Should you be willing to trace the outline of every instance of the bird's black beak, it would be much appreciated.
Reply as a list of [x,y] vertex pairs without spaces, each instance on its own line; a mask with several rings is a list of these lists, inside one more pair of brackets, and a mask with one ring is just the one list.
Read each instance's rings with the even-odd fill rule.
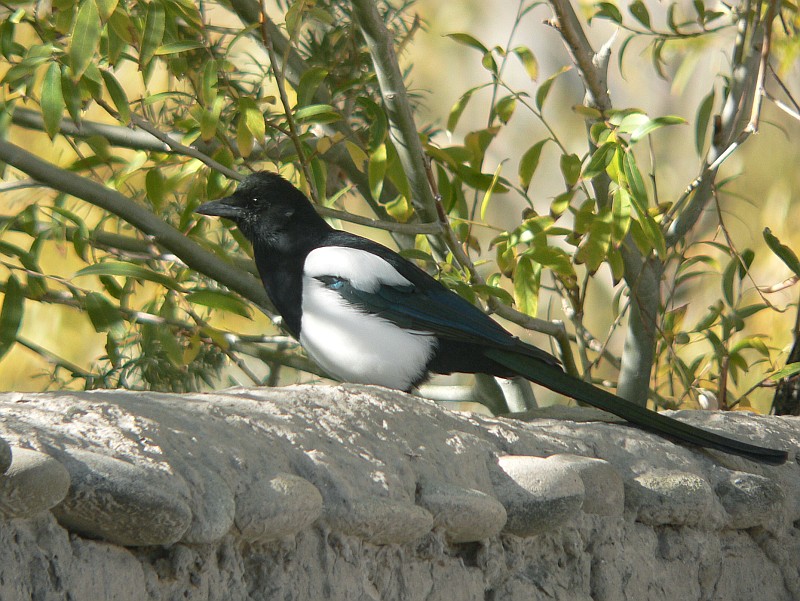
[[223,217],[234,220],[238,218],[241,214],[242,209],[234,197],[227,197],[220,199],[204,203],[197,208],[195,212],[203,215]]

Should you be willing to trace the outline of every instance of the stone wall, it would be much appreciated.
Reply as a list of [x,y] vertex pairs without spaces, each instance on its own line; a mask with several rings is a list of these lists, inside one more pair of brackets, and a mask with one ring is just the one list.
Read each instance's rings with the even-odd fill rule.
[[[740,458],[678,446],[589,410],[566,409],[529,423],[450,412],[431,402],[379,388],[347,386],[231,390],[215,394],[175,395],[110,391],[0,395],[0,484],[0,601],[57,600],[318,600],[504,600],[800,600],[800,472],[793,452],[786,466],[764,466]],[[796,450],[800,441],[798,418],[767,418],[745,413],[681,412],[679,418],[756,442]]]

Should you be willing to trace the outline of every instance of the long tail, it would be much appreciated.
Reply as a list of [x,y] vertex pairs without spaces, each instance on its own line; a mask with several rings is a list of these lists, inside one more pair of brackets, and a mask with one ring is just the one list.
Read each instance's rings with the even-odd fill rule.
[[549,365],[514,352],[495,349],[487,349],[484,354],[494,361],[516,372],[521,376],[545,387],[618,416],[635,425],[658,434],[674,438],[681,441],[738,455],[760,462],[777,465],[786,462],[788,455],[786,451],[761,447],[724,436],[693,426],[632,403],[563,372],[559,367]]

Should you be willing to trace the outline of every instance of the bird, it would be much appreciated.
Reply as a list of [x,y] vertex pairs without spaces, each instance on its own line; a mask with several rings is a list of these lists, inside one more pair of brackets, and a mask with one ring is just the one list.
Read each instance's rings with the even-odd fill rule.
[[376,385],[409,392],[434,374],[480,373],[503,378],[521,377],[559,393],[611,413],[636,426],[668,438],[737,455],[768,464],[782,464],[788,457],[787,451],[758,446],[694,426],[633,403],[566,373],[555,356],[514,336],[482,310],[443,285],[432,276],[391,249],[369,239],[331,227],[318,213],[305,194],[276,172],[262,171],[248,175],[230,196],[200,204],[195,213],[231,220],[252,245],[254,260],[262,282],[286,329],[324,371],[342,382]]

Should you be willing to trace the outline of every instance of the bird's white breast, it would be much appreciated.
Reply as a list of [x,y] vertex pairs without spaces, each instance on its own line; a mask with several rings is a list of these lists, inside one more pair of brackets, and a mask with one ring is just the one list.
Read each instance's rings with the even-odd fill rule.
[[305,261],[303,282],[300,342],[312,358],[331,375],[343,381],[378,385],[405,390],[425,373],[427,364],[435,350],[436,339],[431,333],[406,330],[379,316],[362,311],[350,304],[339,294],[314,278],[322,276],[334,276],[347,279],[351,285],[366,292],[376,292],[381,285],[407,286],[412,285],[386,261],[367,251],[343,247],[321,247],[311,252]]

